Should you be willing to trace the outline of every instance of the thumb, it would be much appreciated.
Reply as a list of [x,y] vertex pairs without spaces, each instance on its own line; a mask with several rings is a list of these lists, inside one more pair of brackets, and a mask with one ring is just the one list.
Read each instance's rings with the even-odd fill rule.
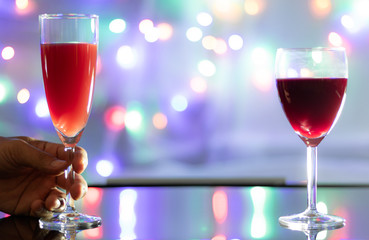
[[[9,160],[14,162],[16,167],[17,166],[31,167],[45,173],[51,174],[58,174],[62,172],[69,165],[67,161],[59,159],[54,155],[49,152],[44,151],[40,148],[36,147],[25,140],[18,138],[16,138],[9,142],[9,156],[12,156]],[[54,148],[62,147],[57,144],[46,142],[44,144],[54,144]],[[56,153],[59,151],[55,151]]]

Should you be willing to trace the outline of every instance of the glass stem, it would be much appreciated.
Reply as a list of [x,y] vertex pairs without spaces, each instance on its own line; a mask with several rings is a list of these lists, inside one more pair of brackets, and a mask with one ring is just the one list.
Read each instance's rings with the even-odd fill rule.
[[308,180],[307,185],[308,209],[306,210],[312,211],[316,211],[317,188],[317,147],[313,147],[309,146],[307,148],[307,176]]
[[74,201],[70,194],[70,189],[74,182],[75,178],[75,173],[72,166],[73,159],[74,157],[75,147],[65,147],[65,150],[68,154],[68,161],[70,164],[64,173],[65,173],[66,187],[66,202],[67,206],[66,207],[65,212],[75,212],[75,208]]

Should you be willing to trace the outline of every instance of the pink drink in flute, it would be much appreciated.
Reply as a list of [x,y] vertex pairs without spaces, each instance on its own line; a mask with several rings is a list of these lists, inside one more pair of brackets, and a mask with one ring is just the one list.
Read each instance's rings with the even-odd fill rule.
[[[86,14],[44,14],[39,16],[41,40],[40,42],[42,70],[46,97],[52,121],[59,137],[63,143],[69,156],[68,161],[72,161],[75,148],[78,143],[89,118],[92,103],[95,81],[97,55],[98,33],[98,16]],[[64,213],[54,213],[53,217],[40,219],[40,225],[42,228],[55,230],[79,230],[96,227],[101,225],[101,218],[80,213],[76,211],[73,200],[71,198],[68,187],[74,182],[74,172],[71,166],[65,173],[66,181],[67,207]]]
[[[52,44],[41,44],[41,56],[45,91],[51,117],[55,127],[62,138],[78,136],[84,128],[87,122],[91,109],[91,105],[93,96],[97,54],[97,45],[85,43],[56,43]],[[73,59],[79,59],[74,62]]]

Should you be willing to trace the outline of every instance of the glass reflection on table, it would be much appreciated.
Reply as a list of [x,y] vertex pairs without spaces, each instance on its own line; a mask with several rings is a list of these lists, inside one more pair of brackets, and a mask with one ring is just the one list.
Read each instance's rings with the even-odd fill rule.
[[[237,239],[308,239],[304,233],[283,228],[278,224],[278,218],[281,213],[292,213],[301,208],[306,197],[306,190],[304,186],[292,187],[254,186],[217,187],[209,186],[139,186],[135,187],[91,187],[83,200],[77,202],[79,210],[91,215],[98,215],[102,217],[102,227],[79,232],[75,239],[209,239],[214,240]],[[365,221],[369,211],[366,205],[369,198],[369,187],[320,187],[318,197],[319,207],[323,211],[328,211],[341,216],[347,219],[346,226],[340,229],[323,232],[319,234],[317,239],[365,239],[369,235],[363,226],[356,223]],[[326,202],[330,202],[329,209],[323,209],[327,207]],[[315,239],[311,235],[309,239]]]

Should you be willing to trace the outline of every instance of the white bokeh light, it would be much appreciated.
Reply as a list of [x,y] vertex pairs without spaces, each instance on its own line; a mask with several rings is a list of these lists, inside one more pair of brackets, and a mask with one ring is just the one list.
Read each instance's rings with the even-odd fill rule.
[[41,118],[48,117],[49,117],[49,111],[46,99],[44,98],[42,98],[38,100],[36,104],[35,111],[36,115]]
[[202,75],[206,77],[210,77],[214,75],[216,73],[216,69],[215,64],[208,60],[203,60],[198,63],[198,70]]
[[17,99],[20,104],[24,104],[25,103],[29,100],[30,96],[30,93],[28,89],[24,88],[20,90],[17,95]]
[[6,47],[4,47],[1,53],[2,58],[5,60],[9,60],[13,58],[15,54],[15,52],[13,48],[14,47],[8,46]]
[[144,34],[145,34],[151,29],[154,27],[153,21],[149,19],[146,19],[142,20],[139,24],[139,31]]
[[188,103],[187,98],[182,95],[176,95],[172,98],[171,103],[171,107],[172,105],[173,109],[179,112],[181,112],[187,109],[188,105]]
[[112,174],[114,167],[111,161],[109,161],[104,159],[99,161],[98,161],[96,165],[96,169],[99,175],[103,177],[108,177]]
[[126,22],[122,19],[115,19],[111,21],[109,25],[109,30],[114,33],[120,33],[124,32],[124,31],[126,28]]
[[234,34],[232,35],[228,38],[228,43],[229,47],[233,50],[239,50],[243,47],[243,43],[244,43],[243,39],[240,35]]
[[204,12],[200,12],[201,13],[197,14],[197,17],[196,18],[198,23],[202,26],[207,26],[212,25],[210,24],[214,21],[213,20],[212,16],[208,13]]
[[197,27],[193,27],[189,28],[186,32],[186,36],[188,40],[192,42],[196,42],[200,40],[201,40],[201,39],[203,35],[203,33],[201,29]]
[[125,45],[119,48],[116,55],[116,60],[121,67],[127,69],[133,68],[136,64],[137,60],[137,56],[131,46]]

